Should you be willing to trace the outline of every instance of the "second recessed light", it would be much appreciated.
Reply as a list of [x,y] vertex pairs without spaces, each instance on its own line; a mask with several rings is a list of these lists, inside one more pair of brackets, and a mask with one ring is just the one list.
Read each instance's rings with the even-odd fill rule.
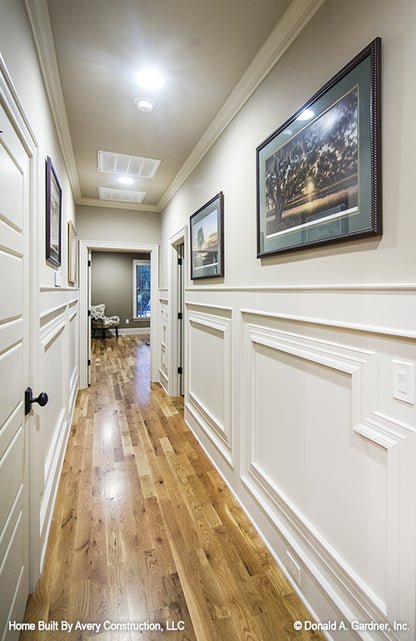
[[146,112],[146,113],[150,112],[154,109],[156,104],[154,100],[147,98],[135,98],[135,103],[139,111]]

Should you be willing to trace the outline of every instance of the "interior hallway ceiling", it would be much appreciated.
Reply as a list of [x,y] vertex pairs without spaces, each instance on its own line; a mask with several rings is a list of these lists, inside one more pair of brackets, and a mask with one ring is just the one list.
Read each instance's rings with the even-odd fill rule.
[[[161,163],[155,177],[138,179],[133,185],[123,188],[141,190],[147,193],[138,209],[155,208],[190,154],[237,84],[289,5],[288,0],[168,0],[34,0],[28,2],[47,2],[64,102],[80,189],[78,200],[87,203],[98,198],[98,187],[122,188],[115,174],[98,172],[97,163],[98,150],[158,159]],[[160,69],[165,81],[163,88],[155,90],[142,89],[137,82],[137,74],[146,66]],[[151,113],[140,112],[134,102],[137,97],[151,98],[157,103]]]

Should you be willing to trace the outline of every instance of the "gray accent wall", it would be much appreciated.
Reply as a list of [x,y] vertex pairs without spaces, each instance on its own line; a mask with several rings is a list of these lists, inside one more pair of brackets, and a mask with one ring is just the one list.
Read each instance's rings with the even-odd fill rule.
[[146,253],[138,254],[118,252],[107,252],[93,251],[92,255],[91,276],[91,305],[106,304],[106,315],[118,315],[120,319],[120,329],[139,330],[150,326],[150,319],[137,320],[133,318],[133,260],[150,260],[150,254]]

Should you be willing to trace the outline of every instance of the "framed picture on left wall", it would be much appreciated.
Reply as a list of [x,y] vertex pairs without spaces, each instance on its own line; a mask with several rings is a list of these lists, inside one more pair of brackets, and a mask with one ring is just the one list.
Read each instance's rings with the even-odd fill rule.
[[77,279],[78,248],[78,243],[76,231],[72,221],[68,221],[68,282],[73,285],[76,285]]
[[46,258],[47,262],[54,266],[61,266],[61,241],[62,219],[62,190],[50,157],[47,157],[46,166]]

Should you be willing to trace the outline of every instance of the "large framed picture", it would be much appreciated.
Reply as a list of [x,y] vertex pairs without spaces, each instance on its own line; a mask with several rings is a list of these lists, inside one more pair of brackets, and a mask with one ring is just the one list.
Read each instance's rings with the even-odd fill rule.
[[68,282],[73,285],[75,285],[77,281],[77,274],[78,252],[78,247],[77,236],[75,228],[71,220],[68,223]]
[[62,215],[62,191],[50,157],[47,157],[46,168],[46,260],[53,266],[61,266],[61,237]]
[[224,199],[223,192],[220,192],[190,217],[191,262],[191,279],[196,279],[218,277],[224,276]]
[[382,234],[381,184],[381,39],[376,38],[279,128],[257,148],[257,256],[261,257],[326,244]]

